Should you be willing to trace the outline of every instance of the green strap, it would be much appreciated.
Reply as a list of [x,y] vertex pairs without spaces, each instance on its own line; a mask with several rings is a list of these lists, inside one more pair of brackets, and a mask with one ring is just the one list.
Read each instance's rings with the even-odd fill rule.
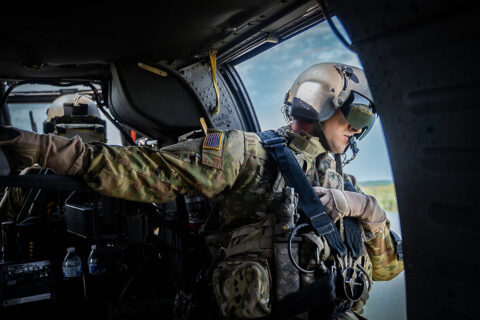
[[231,247],[225,249],[225,258],[242,253],[251,252],[255,250],[273,249],[273,241],[272,237],[265,237],[256,239],[240,243]]

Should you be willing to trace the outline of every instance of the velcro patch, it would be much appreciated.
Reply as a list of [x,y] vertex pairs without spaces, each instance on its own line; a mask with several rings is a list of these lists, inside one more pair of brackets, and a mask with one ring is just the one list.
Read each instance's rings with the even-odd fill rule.
[[207,135],[203,143],[203,148],[205,149],[209,149],[220,150],[222,141],[223,139],[223,133],[211,133]]

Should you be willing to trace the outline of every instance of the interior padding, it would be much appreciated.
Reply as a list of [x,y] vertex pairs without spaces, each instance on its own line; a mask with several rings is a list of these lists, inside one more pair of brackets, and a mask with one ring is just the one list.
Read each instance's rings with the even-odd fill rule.
[[133,129],[141,128],[140,132],[152,138],[158,138],[164,135],[175,136],[200,127],[199,117],[203,116],[202,112],[203,108],[195,94],[186,82],[173,71],[160,67],[160,69],[167,71],[168,75],[164,77],[138,67],[137,63],[128,63],[124,64],[111,64],[112,79],[110,84],[109,107],[114,117]]

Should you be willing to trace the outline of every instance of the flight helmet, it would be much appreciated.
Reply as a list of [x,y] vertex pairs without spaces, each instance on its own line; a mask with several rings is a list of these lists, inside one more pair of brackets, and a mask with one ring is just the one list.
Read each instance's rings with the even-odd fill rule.
[[55,99],[47,111],[47,119],[43,122],[44,133],[51,133],[69,138],[79,135],[85,143],[92,142],[106,142],[106,122],[102,119],[94,101],[87,95],[83,95],[75,93],[63,95]]
[[319,63],[310,67],[300,74],[291,87],[285,98],[285,110],[286,114],[289,119],[296,118],[311,122],[316,122],[320,127],[320,123],[330,118],[337,109],[341,110],[349,124],[356,130],[361,129],[363,131],[354,137],[359,140],[363,138],[371,129],[376,119],[376,112],[371,93],[363,70],[359,68],[339,63]]

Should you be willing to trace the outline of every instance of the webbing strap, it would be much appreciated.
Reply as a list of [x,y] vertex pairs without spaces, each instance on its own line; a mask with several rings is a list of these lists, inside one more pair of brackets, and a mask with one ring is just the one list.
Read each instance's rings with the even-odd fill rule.
[[292,152],[287,146],[285,139],[276,135],[274,131],[269,130],[258,134],[262,141],[264,146],[269,152],[277,163],[285,180],[287,185],[294,188],[299,195],[299,205],[303,213],[318,236],[325,236],[330,246],[339,254],[343,257],[347,252],[339,232],[326,212],[325,208],[316,194],[313,188]]
[[243,228],[233,233],[232,234],[231,239],[234,239],[242,237],[248,235],[252,235],[253,233],[257,233],[260,231],[265,235],[270,235],[273,233],[273,229],[272,227],[268,228],[265,228],[259,229],[264,226],[261,226],[253,226],[251,227]]
[[255,239],[239,243],[239,244],[229,247],[225,249],[225,258],[235,255],[247,252],[251,252],[256,250],[273,249],[273,243],[271,237],[267,237],[263,238]]
[[214,87],[216,95],[216,105],[213,114],[218,114],[220,106],[220,102],[219,89],[217,84],[216,75],[216,57],[217,51],[213,50],[212,49],[209,53],[212,75],[212,80]]
[[[344,217],[343,219],[345,234],[345,241],[352,255],[352,257],[356,259],[362,255],[362,247],[363,249],[362,242],[363,244],[362,237],[362,232],[358,218],[348,217]],[[344,181],[344,190],[352,192],[357,192],[353,184],[348,181]]]

